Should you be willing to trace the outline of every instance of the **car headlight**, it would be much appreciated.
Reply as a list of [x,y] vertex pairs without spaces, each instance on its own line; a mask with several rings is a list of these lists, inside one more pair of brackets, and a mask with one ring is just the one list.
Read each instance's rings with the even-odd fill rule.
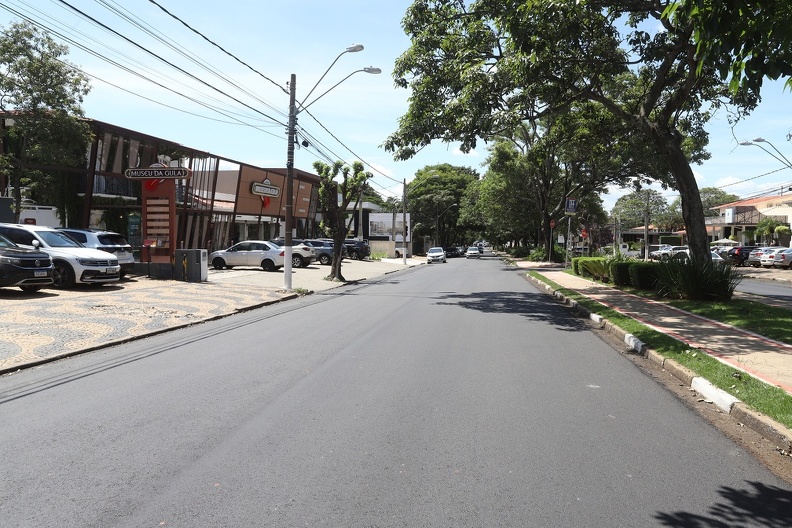
[[10,264],[14,265],[18,265],[17,266],[22,264],[22,259],[13,257],[1,256],[0,257],[0,263]]

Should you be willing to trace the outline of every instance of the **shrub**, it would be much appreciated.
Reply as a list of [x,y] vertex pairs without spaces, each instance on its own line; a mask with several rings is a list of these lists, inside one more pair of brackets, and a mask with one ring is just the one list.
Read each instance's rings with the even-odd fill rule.
[[657,285],[657,292],[664,297],[691,300],[708,300],[727,301],[732,298],[735,289],[742,277],[735,268],[729,265],[714,263],[710,260],[698,261],[686,259],[682,261],[678,260],[672,260],[658,264],[657,273],[658,280]]
[[530,248],[523,246],[519,246],[515,247],[509,248],[509,252],[513,257],[518,258],[523,258],[528,257],[531,253]]
[[604,257],[582,257],[578,259],[581,276],[587,276],[603,282],[609,282],[610,275],[608,259]]
[[631,284],[629,267],[635,262],[635,260],[615,260],[611,262],[610,272],[614,285],[619,286],[626,286]]
[[657,263],[653,262],[635,261],[629,265],[630,284],[637,289],[646,290],[653,290],[657,282]]
[[530,252],[527,260],[534,262],[541,262],[547,260],[547,254],[543,247],[539,247]]

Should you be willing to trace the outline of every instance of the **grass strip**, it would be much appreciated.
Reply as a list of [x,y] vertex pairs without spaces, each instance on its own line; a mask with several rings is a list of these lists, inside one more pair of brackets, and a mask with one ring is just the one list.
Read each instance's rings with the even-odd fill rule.
[[746,404],[787,427],[792,428],[792,397],[781,389],[768,384],[734,368],[667,335],[652,329],[641,323],[613,309],[599,303],[575,291],[562,287],[539,273],[531,271],[528,275],[550,286],[591,313],[602,316],[616,326],[633,335],[659,354],[674,361],[687,368],[714,385],[739,399]]

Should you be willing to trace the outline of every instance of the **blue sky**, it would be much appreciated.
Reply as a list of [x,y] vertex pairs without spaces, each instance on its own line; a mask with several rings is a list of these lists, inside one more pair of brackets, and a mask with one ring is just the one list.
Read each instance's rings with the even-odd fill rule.
[[[297,100],[302,101],[341,52],[354,43],[364,44],[363,52],[343,54],[308,99],[307,105],[352,72],[370,66],[381,68],[382,75],[355,73],[308,108],[319,124],[306,112],[299,115],[299,125],[311,135],[331,159],[362,160],[374,174],[373,186],[385,196],[401,196],[403,179],[411,180],[423,166],[439,163],[467,166],[482,171],[487,148],[481,143],[473,153],[463,155],[455,145],[433,144],[408,161],[396,162],[379,145],[396,129],[398,118],[406,111],[409,92],[394,87],[392,75],[394,60],[410,46],[400,24],[410,0],[229,0],[221,3],[190,0],[155,0],[162,6],[257,71],[253,72],[211,45],[147,0],[67,0],[70,4],[129,38],[129,42],[109,33],[54,0],[7,0],[4,4],[52,27],[81,44],[222,112],[216,112],[115,67],[72,44],[69,60],[97,78],[84,104],[86,116],[264,168],[286,166],[287,81],[295,73]],[[740,197],[792,185],[792,170],[777,160],[756,146],[738,146],[738,142],[760,136],[772,142],[786,157],[792,159],[792,143],[785,138],[792,130],[792,95],[778,83],[767,84],[759,110],[732,131],[723,113],[709,124],[711,160],[694,168],[700,187],[717,186]],[[247,94],[204,70],[151,37],[133,22],[177,43],[244,89]],[[312,147],[295,150],[295,167],[311,172],[315,160],[327,161]],[[192,73],[199,81],[191,79],[135,47],[134,42]],[[0,7],[0,25],[5,26],[18,18]],[[622,191],[615,189],[604,201],[608,210]],[[229,99],[228,94],[256,110]],[[672,201],[675,193],[662,191]]]

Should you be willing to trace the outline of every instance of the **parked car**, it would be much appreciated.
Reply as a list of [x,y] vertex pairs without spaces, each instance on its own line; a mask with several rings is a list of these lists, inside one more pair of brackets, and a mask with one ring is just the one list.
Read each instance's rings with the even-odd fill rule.
[[269,241],[249,240],[235,244],[227,249],[213,252],[209,255],[209,261],[215,269],[220,270],[224,268],[231,269],[236,266],[260,267],[265,271],[274,271],[284,266],[284,252],[283,248]]
[[123,278],[127,273],[131,273],[134,269],[135,262],[132,247],[121,234],[110,231],[90,229],[62,228],[57,228],[61,231],[64,232],[84,246],[94,248],[114,254],[118,259],[121,269],[120,276]]
[[679,253],[688,251],[688,246],[662,246],[661,248],[650,254],[650,259],[659,260],[667,260],[673,257]]
[[[774,249],[773,247],[762,247],[754,249],[750,252],[745,264],[749,266],[757,267],[761,266],[760,260],[764,253]],[[728,255],[728,249],[727,252]]]
[[[315,252],[316,260],[323,265],[330,265],[332,262],[334,250],[334,242],[329,240],[304,240],[303,243],[313,248]],[[345,248],[342,248],[342,258],[345,254]]]
[[729,250],[727,255],[726,260],[730,262],[734,265],[739,267],[745,265],[749,256],[751,251],[758,248],[758,246],[738,246]]
[[115,255],[107,252],[83,246],[64,233],[54,228],[43,226],[27,224],[0,224],[0,233],[19,246],[30,249],[38,249],[50,256],[53,263],[52,285],[57,288],[70,287],[76,283],[93,284],[101,284],[118,281],[120,277],[120,266]]
[[369,244],[364,241],[353,239],[347,239],[344,243],[349,257],[354,260],[361,260],[367,258],[371,253]]
[[427,255],[427,264],[438,262],[447,263],[446,254],[442,247],[433,247],[428,250]]
[[[306,245],[302,240],[296,239],[292,239],[292,267],[299,268],[307,266],[316,259],[316,253],[313,247]],[[281,248],[285,246],[285,239],[274,239],[269,241]]]
[[773,267],[775,259],[775,254],[782,251],[789,249],[782,247],[773,247],[763,253],[760,259],[760,265],[763,267]]
[[26,292],[34,292],[53,283],[53,266],[51,256],[37,249],[27,249],[20,247],[4,236],[0,235],[0,287],[19,287]]
[[784,267],[788,269],[792,269],[792,248],[782,250],[778,252],[774,255],[773,267]]
[[458,247],[450,246],[452,247],[448,247],[444,248],[446,255],[447,258],[453,258],[462,256],[462,254],[459,248]]
[[662,260],[671,256],[671,251],[673,246],[665,244],[660,245],[649,245],[649,258],[653,260]]
[[469,247],[468,247],[465,253],[465,257],[469,259],[470,258],[480,258],[481,254],[479,250],[480,248],[477,246],[471,246]]

